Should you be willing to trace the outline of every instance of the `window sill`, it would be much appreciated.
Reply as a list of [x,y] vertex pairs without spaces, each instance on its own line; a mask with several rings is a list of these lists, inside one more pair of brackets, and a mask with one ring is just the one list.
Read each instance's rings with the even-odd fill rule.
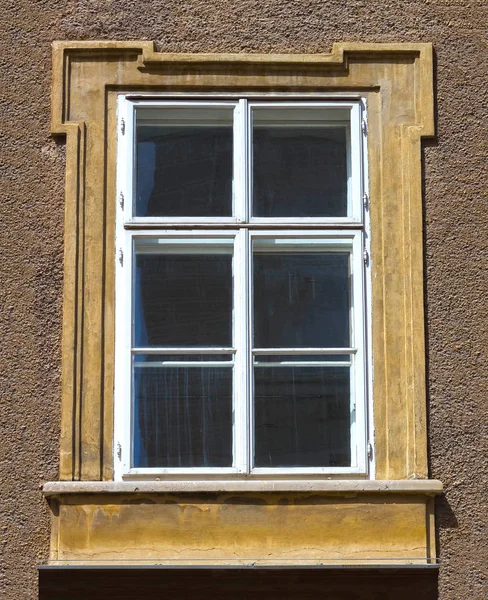
[[443,488],[442,483],[436,480],[304,480],[199,480],[131,481],[120,482],[106,481],[46,482],[42,488],[43,495],[48,498],[61,495],[90,494],[120,494],[141,493],[146,494],[207,492],[212,493],[231,492],[318,492],[322,494],[347,495],[379,493],[384,494],[419,494],[431,496],[442,494]]

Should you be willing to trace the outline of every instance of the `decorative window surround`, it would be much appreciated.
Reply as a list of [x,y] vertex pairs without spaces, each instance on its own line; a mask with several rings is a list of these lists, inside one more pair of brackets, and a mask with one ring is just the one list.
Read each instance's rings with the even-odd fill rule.
[[[231,555],[266,557],[273,563],[322,557],[346,563],[353,560],[435,563],[432,493],[441,493],[441,483],[428,481],[423,293],[421,161],[421,138],[434,136],[432,56],[431,44],[334,44],[331,54],[307,55],[164,54],[155,52],[151,42],[54,42],[53,46],[52,133],[67,136],[62,404],[60,482],[44,485],[53,509],[52,561],[164,558],[170,562],[177,554],[183,562],[195,559],[205,548],[207,533],[217,526],[220,547],[206,556],[219,565]],[[369,196],[364,198],[370,218],[371,304],[374,413],[371,418],[375,481],[301,480],[270,488],[278,482],[263,482],[263,491],[248,486],[247,480],[233,481],[225,491],[213,481],[193,481],[190,495],[182,482],[130,482],[127,488],[114,488],[114,326],[116,171],[116,97],[123,93],[183,97],[213,94],[217,97],[243,93],[248,97],[286,93],[295,98],[367,99]],[[187,522],[171,507],[184,508],[190,505],[199,509]],[[354,502],[347,498],[349,485],[365,487]],[[133,535],[136,527],[147,532],[147,540]],[[386,493],[390,480],[398,481],[394,493]],[[214,493],[211,504],[200,494]],[[299,535],[291,524],[300,520]],[[147,503],[148,493],[155,503]]]

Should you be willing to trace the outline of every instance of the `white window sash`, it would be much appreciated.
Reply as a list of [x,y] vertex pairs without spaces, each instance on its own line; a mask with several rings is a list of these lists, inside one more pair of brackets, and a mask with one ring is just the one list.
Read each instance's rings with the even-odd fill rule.
[[[249,155],[251,145],[250,110],[263,103],[254,100],[218,101],[131,100],[125,96],[120,96],[118,106],[118,123],[124,122],[124,135],[118,134],[117,159],[119,167],[117,174],[116,271],[115,411],[114,434],[115,478],[181,476],[188,478],[205,476],[290,477],[301,475],[364,476],[368,475],[367,446],[367,425],[372,413],[368,409],[368,382],[371,372],[366,363],[366,318],[370,309],[366,298],[371,292],[364,272],[363,251],[369,242],[364,232],[364,213],[362,199],[366,168],[364,164],[365,140],[361,133],[361,107],[359,102],[276,102],[276,106],[305,107],[316,106],[349,108],[351,112],[350,158],[348,186],[349,217],[340,218],[266,219],[251,218],[250,192],[251,188]],[[131,468],[131,449],[133,437],[131,411],[132,350],[131,345],[132,283],[132,240],[147,238],[181,240],[226,238],[234,240],[234,283],[233,348],[183,348],[185,354],[232,354],[234,373],[233,466],[228,468]],[[252,424],[252,383],[253,355],[259,356],[259,348],[251,354],[252,240],[262,238],[303,239],[304,243],[316,240],[325,247],[338,247],[341,242],[351,247],[353,276],[351,319],[354,335],[351,349],[319,349],[331,353],[349,354],[351,367],[351,403],[355,403],[356,420],[351,422],[351,467],[289,468],[252,468],[253,429]],[[134,112],[136,106],[221,106],[225,103],[234,106],[234,148],[233,217],[229,218],[142,218],[133,216]],[[151,354],[175,353],[175,349],[152,349],[146,349]],[[297,353],[306,354],[308,350],[317,355],[317,349],[297,349]],[[306,230],[307,225],[322,225],[321,229]],[[221,229],[203,229],[206,225]]]

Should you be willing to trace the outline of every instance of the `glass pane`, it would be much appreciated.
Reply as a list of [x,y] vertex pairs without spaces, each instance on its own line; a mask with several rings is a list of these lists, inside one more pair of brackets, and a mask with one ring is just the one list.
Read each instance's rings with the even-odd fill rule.
[[293,348],[308,347],[313,348],[350,347],[350,328],[349,253],[324,253],[320,252],[285,254],[254,252],[254,348]]
[[330,368],[310,367],[298,367],[262,368],[254,368],[255,383],[255,467],[318,467],[351,466],[350,446],[350,396],[349,367]]
[[337,363],[351,362],[351,355],[346,354],[344,355],[307,354],[271,355],[260,354],[254,356],[254,364],[259,363],[269,365],[275,364],[279,366],[284,363],[290,364],[291,363],[318,362]]
[[133,441],[133,467],[187,468],[192,467],[232,467],[232,368],[219,367],[169,368],[145,367],[141,365],[134,370]]
[[134,355],[135,367],[144,366],[151,367],[156,366],[160,363],[185,362],[193,362],[197,363],[202,362],[228,362],[231,366],[233,362],[233,354],[204,354],[153,354],[155,355],[140,354]]
[[[345,122],[330,119],[334,112],[326,109],[254,109],[253,114],[253,217],[347,217],[347,148],[348,128]],[[348,120],[349,112],[343,110],[335,112],[335,116]]]
[[136,115],[136,177],[135,212],[136,216],[195,217],[220,217],[232,215],[233,132],[233,107],[201,108],[196,107],[178,108],[137,108]]
[[161,346],[190,347],[208,346],[219,347],[232,347],[232,263],[231,246],[223,251],[219,248],[219,254],[200,254],[198,247],[175,249],[173,253],[161,253],[155,252],[146,254],[141,251],[135,252],[134,309],[134,346],[139,347]]

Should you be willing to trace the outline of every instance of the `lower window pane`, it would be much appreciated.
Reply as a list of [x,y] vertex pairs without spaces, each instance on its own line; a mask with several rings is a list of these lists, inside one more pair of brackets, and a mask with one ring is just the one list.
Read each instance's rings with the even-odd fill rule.
[[350,438],[350,381],[349,368],[345,367],[332,368],[308,367],[256,367],[254,371],[255,379],[255,446],[254,467],[322,467],[351,466]]
[[133,457],[133,467],[189,468],[194,467],[232,467],[232,368],[192,367],[161,367],[149,365],[136,365],[134,372]]

